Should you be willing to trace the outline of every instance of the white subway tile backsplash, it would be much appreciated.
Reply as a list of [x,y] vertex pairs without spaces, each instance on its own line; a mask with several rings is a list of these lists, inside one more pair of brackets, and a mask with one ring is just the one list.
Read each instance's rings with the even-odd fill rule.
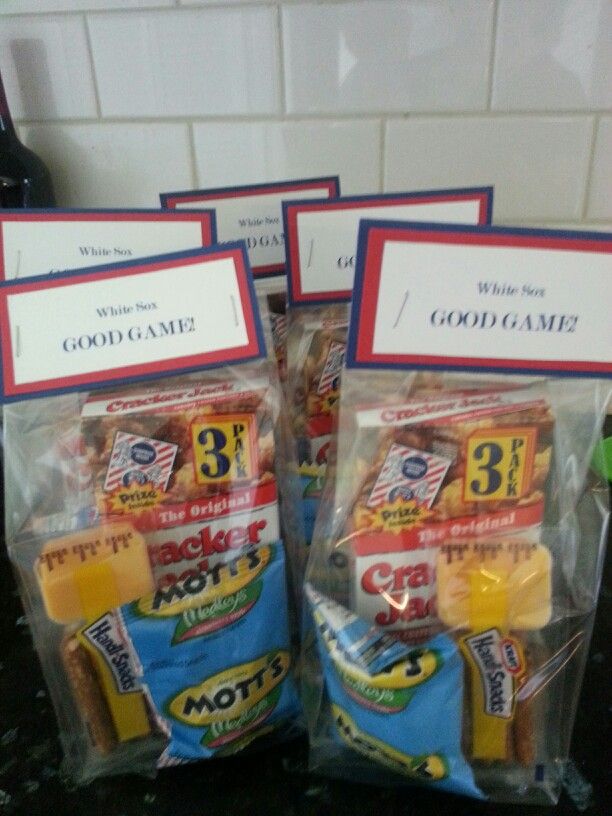
[[[520,223],[520,227],[569,231],[609,232],[612,233],[612,222],[589,222],[585,221],[569,222],[547,222],[529,221]],[[513,222],[508,224],[500,222],[495,222],[501,226],[516,226]]]
[[81,11],[134,8],[146,8],[165,7],[174,5],[174,0],[1,0],[0,9],[0,14],[46,13],[58,11]]
[[604,219],[612,219],[612,116],[601,117],[598,128],[596,137],[594,158],[592,167],[590,193],[587,212],[587,218]]
[[238,123],[204,123],[193,125],[199,186],[221,186],[245,183],[256,183],[270,180],[340,174],[343,193],[360,193],[375,192],[380,189],[380,122],[363,120],[341,122],[321,121]]
[[345,193],[370,193],[385,190],[416,189],[495,183],[495,223],[581,224],[585,229],[609,228],[612,218],[612,91],[612,0],[64,0],[0,0],[0,66],[14,118],[31,123],[24,131],[36,150],[51,163],[62,204],[156,206],[158,190],[261,182],[284,178],[340,173]]
[[84,118],[97,115],[94,87],[83,20],[77,16],[60,16],[56,17],[3,18],[0,24],[0,66],[10,107],[14,118],[19,119]]
[[283,29],[287,104],[289,112],[347,112],[476,110],[486,107],[493,4],[491,0],[464,0],[460,2],[400,2],[385,0],[331,4],[288,4],[283,7]]
[[[243,5],[250,4],[262,4],[271,1],[269,0],[178,0],[178,4],[185,6],[220,5],[235,5],[239,4]],[[293,0],[285,0],[285,2],[293,2]]]
[[21,129],[22,140],[43,158],[52,173],[59,206],[102,207],[159,207],[159,190],[190,188],[193,184],[188,129],[188,125],[151,123],[105,124],[24,125]]
[[609,0],[500,0],[493,80],[492,108],[500,110],[556,110],[606,108],[612,106],[612,50],[611,46],[612,4]]
[[387,127],[385,181],[385,190],[416,189],[495,184],[494,212],[496,220],[559,219],[581,219],[592,131],[592,118],[575,116],[516,117],[441,117],[390,121]]
[[279,85],[278,81],[276,10],[266,6],[240,7],[117,14],[92,15],[89,19],[93,55],[103,116],[137,117],[196,116],[275,113],[278,109]]

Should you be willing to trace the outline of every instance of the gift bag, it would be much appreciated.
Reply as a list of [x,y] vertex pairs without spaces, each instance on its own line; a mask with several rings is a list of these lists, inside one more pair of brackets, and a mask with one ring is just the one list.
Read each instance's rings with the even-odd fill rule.
[[208,189],[160,193],[161,206],[168,210],[183,211],[202,206],[213,208],[218,225],[219,241],[244,240],[256,284],[256,290],[269,314],[272,336],[272,345],[277,362],[281,384],[286,380],[286,294],[285,239],[282,220],[282,202],[286,199],[323,199],[336,198],[340,193],[339,176],[324,177]]
[[354,271],[358,224],[361,218],[407,218],[474,224],[490,223],[493,188],[472,188],[460,190],[441,190],[419,193],[396,193],[384,195],[345,197],[330,201],[285,202],[283,206],[287,252],[288,285],[287,344],[287,374],[286,393],[294,442],[296,465],[300,477],[302,496],[301,500],[305,541],[310,542],[328,468],[333,457],[334,423],[344,357]]
[[417,783],[482,798],[528,802],[556,802],[559,794],[596,603],[609,509],[607,485],[590,466],[610,394],[610,338],[605,306],[612,236],[365,221],[360,230],[358,266],[338,418],[337,463],[321,504],[308,563],[305,604],[310,624],[304,640],[304,699],[311,740],[311,767],[321,773],[380,784]]
[[288,603],[285,541],[293,533],[282,519],[280,496],[289,482],[283,475],[281,396],[275,362],[267,356],[263,329],[244,246],[227,245],[2,285],[0,304],[8,329],[2,340],[7,545],[57,715],[68,770],[79,783],[107,773],[152,773],[159,767],[225,755],[292,735],[299,729],[299,708],[293,676],[292,620]]

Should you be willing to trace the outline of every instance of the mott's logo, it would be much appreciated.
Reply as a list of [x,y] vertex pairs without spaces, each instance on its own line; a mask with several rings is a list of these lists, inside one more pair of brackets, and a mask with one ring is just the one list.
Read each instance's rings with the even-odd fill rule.
[[347,693],[361,704],[370,709],[382,713],[395,713],[405,709],[414,693],[415,689],[436,673],[441,663],[438,653],[425,649],[415,649],[410,652],[407,659],[378,674],[370,675],[344,660],[337,654],[332,655],[337,670]]
[[444,756],[440,754],[422,755],[413,756],[399,751],[390,745],[368,734],[359,728],[351,716],[342,707],[332,703],[332,712],[338,732],[342,740],[351,748],[360,754],[400,774],[425,781],[435,781],[443,779],[448,775],[448,767]]
[[[238,732],[243,732],[245,724],[252,727],[261,722],[264,714],[269,715],[277,700],[278,695],[273,693],[287,675],[290,664],[290,653],[284,649],[268,653],[257,660],[227,669],[209,678],[199,685],[186,688],[168,704],[168,712],[174,718],[188,725],[199,727],[216,725],[215,732],[238,736]],[[256,718],[251,716],[254,708],[258,710]]]
[[214,725],[201,741],[201,744],[208,748],[217,749],[216,756],[220,757],[225,756],[229,756],[242,751],[253,742],[263,736],[270,733],[274,730],[274,724],[269,724],[261,727],[257,727],[261,719],[257,718],[254,725],[249,725],[245,727],[238,733],[216,735]]
[[233,415],[214,415],[195,420],[191,427],[194,456],[195,477],[198,484],[216,484],[254,479],[257,475],[257,444],[255,418],[252,414],[235,414]]
[[194,574],[182,581],[173,584],[166,588],[158,588],[154,594],[135,603],[135,613],[147,617],[179,617],[173,638],[172,645],[197,637],[207,635],[236,622],[247,614],[258,600],[262,590],[262,583],[258,580],[273,558],[273,549],[267,545],[228,562],[217,563],[207,571]]
[[511,499],[519,499],[529,492],[533,469],[537,429],[521,427],[478,431],[471,435],[467,441],[466,470],[464,481],[464,500],[469,502],[486,501],[501,501]]

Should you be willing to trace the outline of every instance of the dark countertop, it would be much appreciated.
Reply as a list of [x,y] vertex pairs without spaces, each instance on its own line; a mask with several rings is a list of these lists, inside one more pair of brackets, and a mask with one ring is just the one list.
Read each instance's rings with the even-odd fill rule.
[[597,617],[577,715],[571,751],[573,773],[557,809],[486,804],[416,788],[387,790],[317,778],[306,773],[307,749],[305,739],[276,747],[272,752],[191,765],[162,771],[155,780],[127,777],[100,780],[85,788],[76,789],[60,774],[61,750],[57,736],[57,725],[3,546],[0,542],[0,788],[0,816],[215,816],[221,814],[260,816],[357,816],[361,814],[399,816],[452,813],[456,816],[520,814],[608,814],[612,795],[610,764],[612,693],[610,680],[612,664],[612,552],[608,551]]

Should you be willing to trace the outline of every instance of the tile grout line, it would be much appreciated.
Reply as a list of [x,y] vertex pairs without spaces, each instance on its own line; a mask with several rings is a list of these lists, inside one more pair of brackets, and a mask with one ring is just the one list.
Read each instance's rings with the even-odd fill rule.
[[510,219],[503,217],[501,221],[496,221],[493,226],[534,226],[532,227],[545,226],[550,227],[555,225],[560,228],[572,227],[574,225],[583,226],[606,226],[612,224],[611,219],[591,219],[584,221],[577,218],[572,219],[562,218],[530,218],[526,219],[516,218]]
[[593,173],[596,148],[597,135],[600,121],[600,114],[594,113],[592,117],[592,130],[590,148],[585,177],[584,197],[583,204],[581,211],[581,220],[586,221],[589,204]]
[[502,119],[512,120],[520,118],[540,121],[552,118],[591,118],[595,116],[606,116],[611,113],[606,109],[598,110],[573,110],[502,111],[422,111],[403,114],[399,111],[383,111],[345,112],[271,113],[195,114],[187,112],[176,116],[140,115],[132,117],[124,116],[102,116],[100,120],[89,117],[68,117],[41,119],[15,118],[17,123],[27,125],[89,124],[94,120],[104,124],[155,123],[179,123],[187,120],[200,123],[281,122],[325,122],[329,121],[348,122],[363,122],[379,120],[382,116],[385,120],[403,122],[466,119],[479,119],[483,120]]
[[102,112],[101,99],[98,84],[97,73],[95,67],[92,42],[87,15],[84,12],[81,16],[85,34],[85,39],[89,58],[95,99],[98,119],[97,121],[102,121]]
[[[87,14],[95,16],[103,16],[144,13],[173,12],[214,11],[240,9],[247,9],[259,6],[271,6],[275,0],[259,0],[233,3],[229,5],[221,0],[216,0],[216,2],[204,5],[194,3],[190,5],[178,4],[178,0],[174,0],[173,5],[131,6],[126,8],[119,5],[115,7],[98,9],[94,8],[64,9],[23,12],[18,11],[4,13],[0,12],[0,20],[18,18],[34,20],[42,18],[76,16],[80,14]],[[326,0],[326,2],[337,2],[334,0]],[[346,0],[336,0],[339,2],[346,2]]]
[[188,132],[189,149],[191,164],[191,174],[193,187],[195,190],[198,186],[198,177],[197,160],[195,142],[194,124],[193,121],[186,121]]
[[[131,13],[137,13],[176,10],[185,11],[204,10],[225,10],[229,8],[238,9],[250,8],[254,6],[271,6],[276,0],[237,0],[228,5],[227,0],[215,0],[209,3],[187,2],[179,0],[171,0],[170,4],[160,2],[149,6],[132,6],[125,8],[120,5],[101,9],[87,8],[26,11],[13,11],[4,13],[0,12],[0,19],[17,17],[34,19],[55,16],[77,15],[83,13],[99,15]],[[334,5],[351,4],[356,5],[363,4],[373,0],[302,0],[312,5]],[[284,4],[291,4],[293,0],[280,0]]]
[[488,82],[486,110],[491,113],[492,107],[492,102],[494,82],[495,61],[497,46],[497,36],[499,12],[499,0],[494,0],[491,30],[491,38],[488,71],[489,73]]
[[380,121],[380,156],[379,179],[379,191],[384,193],[385,187],[385,173],[386,151],[386,145],[387,121],[385,117],[382,117]]
[[287,113],[287,96],[285,67],[284,38],[282,12],[282,4],[278,2],[275,7],[276,17],[277,39],[277,56],[276,63],[279,95],[280,99],[281,114],[285,117]]

